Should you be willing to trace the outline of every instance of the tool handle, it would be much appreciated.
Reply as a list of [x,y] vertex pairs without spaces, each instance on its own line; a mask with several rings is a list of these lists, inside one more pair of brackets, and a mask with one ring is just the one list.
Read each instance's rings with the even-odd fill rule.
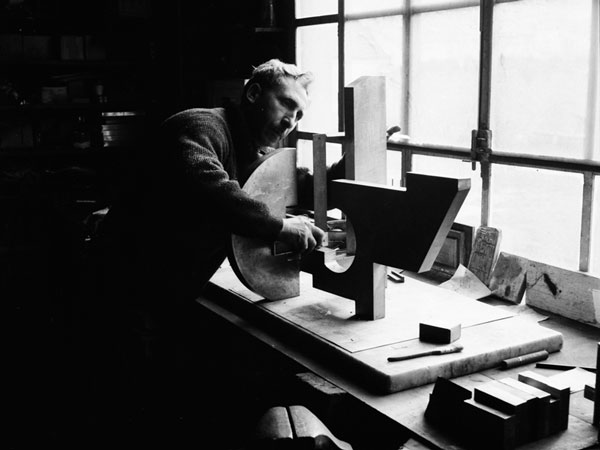
[[439,348],[433,351],[433,354],[438,355],[453,353],[462,351],[464,347],[460,344],[452,344],[454,345],[450,345],[443,347]]
[[409,354],[389,357],[386,359],[390,362],[402,361],[415,358],[423,356],[435,355],[439,355],[452,353],[459,352],[463,350],[463,346],[459,344],[455,344],[442,347],[438,348],[434,350],[425,351]]

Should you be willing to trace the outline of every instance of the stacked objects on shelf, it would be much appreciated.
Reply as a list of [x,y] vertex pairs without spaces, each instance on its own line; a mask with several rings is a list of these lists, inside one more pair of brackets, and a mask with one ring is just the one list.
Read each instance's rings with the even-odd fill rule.
[[427,420],[453,435],[468,447],[504,450],[513,449],[517,446],[540,439],[558,432],[567,429],[570,397],[570,387],[530,371],[518,374],[518,380],[509,378],[483,383],[471,391],[443,378],[437,378],[425,415]]
[[137,143],[142,135],[144,114],[139,111],[118,111],[114,112],[103,112],[101,128],[103,143],[103,147],[109,147],[127,145],[131,145]]

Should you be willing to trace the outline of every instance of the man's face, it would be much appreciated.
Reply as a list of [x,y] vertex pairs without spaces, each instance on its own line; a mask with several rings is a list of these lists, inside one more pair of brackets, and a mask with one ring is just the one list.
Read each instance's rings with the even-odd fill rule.
[[253,115],[250,119],[257,145],[274,147],[294,129],[299,121],[303,116],[304,112],[308,105],[308,96],[305,88],[298,82],[291,78],[283,78],[279,85],[263,90],[258,84],[249,89],[248,98],[253,105]]

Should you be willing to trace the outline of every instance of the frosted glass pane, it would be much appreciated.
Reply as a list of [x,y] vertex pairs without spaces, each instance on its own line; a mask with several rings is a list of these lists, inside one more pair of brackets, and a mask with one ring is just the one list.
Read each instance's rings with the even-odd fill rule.
[[338,10],[338,0],[300,0],[295,2],[296,18],[300,18],[324,15],[337,14]]
[[387,10],[398,9],[405,6],[405,0],[369,0],[368,2],[363,0],[346,0],[345,5],[345,13],[350,14],[368,12],[377,12]]
[[481,213],[481,178],[478,171],[471,171],[471,163],[460,160],[418,155],[414,155],[412,171],[419,173],[430,175],[458,178],[469,178],[471,181],[471,188],[458,214],[456,221],[463,224],[478,227],[481,223],[480,219]]
[[479,55],[479,8],[465,8],[455,10],[417,14],[412,19],[410,90],[410,124],[408,132],[412,141],[444,145],[470,147],[471,131],[477,127]]
[[302,70],[313,71],[315,79],[310,88],[310,105],[303,119],[299,124],[299,130],[324,133],[338,132],[338,58],[337,35],[337,24],[326,24],[314,26],[301,27],[297,28],[297,61]]
[[489,224],[502,230],[501,250],[531,259],[571,270],[579,270],[579,247],[583,177],[579,174],[506,166],[494,166],[492,176],[492,216]]
[[388,127],[400,124],[401,98],[403,86],[402,75],[404,70],[402,63],[403,27],[401,15],[392,17],[351,21],[347,22],[345,30],[345,80],[347,85],[361,76],[370,75],[381,75],[386,77],[386,114]]
[[[585,152],[584,147],[588,99],[588,72],[590,56],[592,0],[524,0],[517,2],[500,4],[495,7],[494,18],[493,61],[491,111],[491,126],[494,132],[493,149],[501,151],[574,158],[592,158],[590,152]],[[593,158],[600,161],[600,155],[596,144]],[[596,116],[595,124],[597,137],[600,117]],[[594,38],[597,52],[598,31],[596,27]],[[598,72],[596,68],[595,76],[597,84]]]
[[591,256],[590,271],[594,276],[600,277],[600,176],[595,176],[595,185],[592,229],[592,243],[591,248],[592,252]]
[[[300,139],[297,143],[297,166],[309,168],[312,173],[313,169],[313,146],[311,141]],[[341,158],[342,152],[341,144],[327,143],[326,146],[326,164],[330,165],[337,161]]]

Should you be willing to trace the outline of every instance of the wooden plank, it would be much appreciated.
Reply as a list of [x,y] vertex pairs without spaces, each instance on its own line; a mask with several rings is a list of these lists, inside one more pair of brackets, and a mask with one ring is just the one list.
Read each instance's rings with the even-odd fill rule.
[[375,183],[386,184],[387,178],[387,165],[385,77],[381,76],[365,76],[357,79],[344,89],[345,115],[345,131],[351,145],[346,146],[346,178],[352,180]]
[[[314,354],[319,355],[367,389],[379,393],[391,393],[430,383],[441,377],[451,378],[498,366],[502,360],[542,350],[557,351],[562,347],[562,336],[557,332],[516,317],[494,320],[467,327],[464,321],[460,343],[465,347],[461,353],[427,356],[399,362],[388,362],[387,358],[401,352],[416,352],[435,349],[437,345],[418,341],[418,322],[445,315],[454,314],[465,319],[464,314],[478,310],[486,316],[502,314],[502,310],[446,290],[407,278],[404,284],[388,284],[388,292],[404,288],[406,293],[414,288],[416,296],[405,295],[387,297],[387,318],[376,321],[358,321],[353,318],[353,301],[335,295],[302,285],[301,295],[295,298],[269,302],[263,300],[243,287],[231,272],[220,270],[211,281],[215,289],[220,285],[219,300],[234,310],[252,317],[265,327],[271,327]],[[406,330],[413,330],[414,338],[406,340],[397,339]],[[232,292],[245,291],[250,298]]]
[[[258,302],[260,306],[286,319],[309,332],[322,337],[333,344],[353,353],[381,346],[419,339],[419,323],[424,322],[429,323],[447,321],[462,323],[462,330],[484,323],[511,317],[512,313],[504,309],[496,308],[458,294],[453,291],[441,288],[407,277],[403,284],[389,283],[386,289],[386,317],[375,322],[354,320],[355,304],[351,300],[311,287],[311,280],[308,274],[300,273],[300,296],[276,302],[263,302],[261,297],[253,293],[235,280],[229,286],[232,291],[252,301]],[[227,277],[225,271],[219,271],[213,279],[216,282],[228,282],[232,274]],[[425,342],[422,347],[429,347]]]
[[597,310],[594,300],[594,291],[600,291],[600,279],[589,275],[560,268],[529,260],[526,277],[526,304],[531,306],[598,327],[600,327],[598,319],[600,315],[600,310]]
[[503,252],[500,252],[491,276],[489,287],[493,295],[516,304],[520,304],[525,293],[526,285],[526,276],[529,260]]
[[[314,201],[314,215],[315,225],[325,231],[327,231],[327,176],[326,153],[326,135],[322,134],[315,134],[313,137],[313,179]],[[326,245],[325,241],[322,245]]]

